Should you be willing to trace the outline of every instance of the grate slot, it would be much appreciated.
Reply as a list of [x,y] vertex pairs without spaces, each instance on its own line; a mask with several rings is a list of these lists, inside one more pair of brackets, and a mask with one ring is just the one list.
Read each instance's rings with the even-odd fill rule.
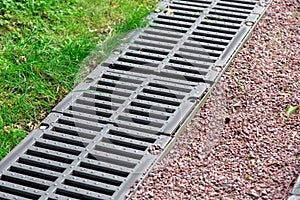
[[168,90],[169,89],[160,88],[160,89],[153,87],[149,87],[149,86],[143,89],[144,94],[145,93],[157,95],[173,98],[180,99],[182,99],[186,96],[183,93],[179,92],[178,91],[175,95],[174,91]]
[[103,93],[100,95],[101,94],[96,94],[88,93],[84,92],[82,96],[83,97],[94,99],[105,101],[112,103],[120,104],[124,103],[126,99],[125,97],[117,96],[113,94],[107,94]]
[[[109,104],[109,102],[102,101],[95,99],[79,98],[81,99],[77,99],[76,103],[86,106],[90,107],[88,108],[93,108],[95,109],[93,114],[95,114],[96,110],[99,109],[103,110],[103,112],[107,110],[107,112],[109,112],[113,111],[118,109],[118,105],[113,103]],[[74,110],[72,109],[68,108],[70,109],[68,110]],[[74,111],[79,111],[75,109]],[[97,116],[101,116],[103,115],[99,115]],[[90,112],[85,112],[88,113]],[[106,117],[105,115],[104,117]]]
[[164,58],[162,56],[158,55],[153,55],[142,52],[137,52],[127,51],[129,52],[125,53],[125,55],[135,57],[147,59],[158,61],[162,61]]
[[86,158],[80,163],[80,167],[85,168],[83,169],[88,169],[100,172],[101,174],[102,172],[106,173],[122,177],[126,178],[130,173],[131,171],[131,169],[123,166],[120,166],[106,163],[95,160],[87,159]]
[[49,153],[51,152],[44,153],[46,152],[42,149],[34,148],[37,150],[30,150],[32,149],[27,150],[26,154],[31,156],[35,156],[36,157],[45,159],[54,161],[62,163],[70,164],[74,161],[71,159],[69,159],[62,157],[51,154]]
[[153,25],[151,24],[155,25],[160,24],[169,26],[174,27],[180,27],[188,29],[189,28],[192,26],[192,23],[183,22],[179,22],[168,19],[156,19],[150,24]]
[[112,144],[120,146],[134,149],[142,151],[145,151],[147,148],[147,144],[144,143],[146,142],[136,141],[136,143],[133,143],[133,141],[125,138],[113,136],[110,137],[112,138],[108,138],[104,137],[101,141],[108,144]]
[[89,132],[89,133],[84,129],[83,129],[76,127],[76,130],[72,130],[75,128],[72,126],[70,126],[62,124],[55,123],[54,122],[53,127],[51,130],[57,133],[60,133],[73,136],[78,137],[89,139],[94,139],[95,137],[95,135],[94,135]]
[[117,187],[113,185],[107,184],[92,180],[79,177],[71,176],[63,182],[65,183],[63,184],[79,188],[84,189],[88,191],[92,191],[98,193],[107,195],[112,196],[115,191],[119,187]]
[[[171,64],[164,67],[163,73],[166,73],[166,76],[171,76],[171,78],[173,74],[174,78],[188,80],[184,77],[190,74],[193,74],[193,76],[198,76],[201,78],[207,74],[207,71],[197,67],[192,66],[180,65],[175,64]],[[177,76],[179,77],[176,77]]]
[[116,71],[110,70],[110,72],[106,72],[106,74],[103,74],[101,78],[103,78],[100,80],[105,80],[107,81],[114,82],[118,83],[123,84],[125,83],[133,86],[137,86],[139,85],[143,82],[143,78],[145,77],[135,75],[134,73],[130,76],[123,73],[120,73]]
[[116,136],[124,137],[125,138],[132,139],[140,141],[149,143],[153,143],[158,139],[160,139],[157,136],[141,132],[138,132],[131,130],[120,128],[114,127],[114,128],[110,130],[108,134]]
[[[173,59],[175,58],[171,59],[169,62],[172,64],[175,64],[189,66],[196,66],[190,62],[188,62],[184,59]],[[170,69],[172,69],[171,67]]]
[[71,154],[69,155],[63,155],[69,157],[67,156],[73,157],[70,155],[73,155],[78,156],[84,148],[68,144],[63,142],[63,139],[60,140],[56,137],[50,137],[48,134],[48,138],[50,139],[47,139],[42,136],[43,139],[39,139],[35,142],[34,146],[46,149],[53,151],[59,152],[62,154]]
[[72,172],[72,175],[77,177],[81,177],[81,178],[93,180],[95,181],[104,183],[117,186],[120,186],[125,179],[126,178],[114,175],[112,175],[107,173],[99,172],[97,171],[84,168],[79,168],[80,171],[76,170]]
[[214,63],[216,60],[217,59],[206,55],[201,55],[189,53],[179,52],[173,55],[178,58],[184,58],[197,61],[201,61],[207,63]]
[[[127,83],[126,86],[124,83],[117,81],[113,81],[102,79],[100,80],[99,80],[97,84],[101,86],[107,86],[117,88],[129,90],[135,90],[137,87],[137,85]],[[130,54],[133,55],[135,54]]]
[[8,200],[12,199],[23,200],[27,200],[29,199],[24,197],[13,195],[14,194],[9,194],[3,191],[4,192],[0,191],[0,199],[2,200],[6,200],[10,199]]
[[172,45],[168,45],[155,42],[155,41],[139,40],[138,39],[134,41],[134,44],[137,44],[146,46],[159,48],[169,50],[173,49]]
[[147,30],[146,28],[143,32],[147,34],[154,35],[158,36],[169,37],[173,39],[175,38],[178,39],[182,38],[184,35],[185,34],[173,32],[165,30],[148,29]]
[[174,4],[187,6],[196,7],[203,8],[207,8],[211,3],[212,2],[202,1],[177,1],[179,0],[171,2]]
[[92,90],[99,91],[101,93],[106,93],[113,94],[121,96],[128,97],[131,95],[131,90],[126,89],[122,89],[114,87],[106,86],[101,86],[101,88],[98,84],[98,86],[91,86],[90,89]]
[[242,9],[243,10],[252,10],[253,8],[253,6],[247,6],[243,4],[238,3],[228,2],[222,1],[222,3],[220,2],[217,3],[217,5],[224,6],[232,8]]
[[148,85],[149,86],[157,88],[172,90],[176,92],[189,93],[191,92],[191,88],[189,86],[185,85],[178,85],[178,83],[173,83],[167,82],[164,80],[155,80],[151,81]]
[[[177,85],[179,84],[190,89],[195,87],[196,85],[192,83],[186,79],[184,78],[184,74],[181,73],[176,71],[176,73],[173,72],[175,72],[174,70],[172,71],[167,69],[163,69],[161,73],[160,72],[161,78],[156,80],[161,80],[161,79],[165,80],[162,82],[166,82],[168,84],[172,83]],[[164,74],[167,70],[168,74],[170,71],[170,75],[173,75],[174,77],[175,78],[170,77],[170,78],[165,76]],[[200,83],[200,85],[204,86],[205,84],[204,85]],[[199,68],[199,71],[201,71],[201,68]],[[176,74],[177,73],[179,74]],[[199,86],[199,83],[198,84]]]
[[31,150],[27,150],[26,153],[27,155],[34,156],[38,158],[41,158],[49,160],[54,161],[61,163],[71,164],[72,162],[72,160],[66,159],[66,160],[63,158],[57,156],[46,154],[44,153]]
[[[145,117],[143,117],[138,115],[126,114],[122,115],[124,116],[119,116],[118,119],[123,121],[130,122],[138,124],[142,124],[142,125],[154,127],[160,128],[165,124],[156,122],[157,120]],[[126,115],[128,116],[125,116]]]
[[161,111],[158,115],[155,111],[143,109],[143,110],[137,108],[129,107],[131,108],[126,108],[124,112],[126,113],[135,114],[133,115],[138,115],[151,118],[155,119],[166,120],[164,121],[168,120],[169,116],[167,116],[163,113]]
[[[34,200],[38,200],[40,197],[40,195],[35,194],[34,189],[17,184],[13,183],[11,183],[3,181],[0,180],[0,191],[3,192],[18,196],[25,198],[31,199]],[[37,190],[36,188],[35,190]]]
[[142,108],[151,109],[159,111],[161,111],[169,113],[174,113],[176,109],[176,107],[171,105],[166,105],[168,106],[162,105],[159,103],[154,102],[150,104],[149,103],[148,101],[142,100],[136,100],[130,104],[133,106],[140,107]]
[[125,158],[122,156],[115,156],[111,154],[107,154],[109,153],[99,155],[97,151],[92,151],[95,153],[90,153],[87,158],[91,159],[108,163],[125,167],[130,168],[134,168],[136,166],[137,160],[134,161],[130,162],[130,160],[129,158]]
[[134,73],[130,74],[126,73],[120,73],[117,71],[112,70],[108,70],[104,73],[107,74],[112,74],[121,78],[127,78],[132,80],[136,79],[138,81],[142,81],[143,83],[143,78],[146,76],[142,76]]
[[67,167],[68,166],[64,163],[57,162],[42,158],[35,157],[28,155],[24,154],[26,155],[22,155],[18,160],[19,163],[28,165],[36,167],[53,171],[58,172],[63,172]]
[[145,52],[154,54],[163,55],[168,55],[169,53],[169,51],[167,51],[164,49],[152,47],[152,48],[148,46],[140,45],[133,45],[135,46],[130,46],[129,49],[132,50],[141,52]]
[[120,104],[107,101],[101,100],[97,98],[92,98],[92,96],[88,96],[90,97],[82,97],[78,98],[75,102],[79,104],[86,105],[86,106],[95,107],[106,110],[117,110]]
[[178,26],[170,25],[166,22],[164,23],[151,23],[151,28],[156,29],[166,30],[180,33],[185,33],[189,30],[188,29],[187,27]]
[[[145,155],[141,154],[137,154],[139,153],[135,150],[133,152],[132,149],[123,147],[121,148],[120,147],[120,145],[113,145],[109,143],[105,143],[101,142],[102,143],[98,143],[98,144],[94,149],[97,151],[104,152],[117,155],[123,156],[135,159],[143,159],[141,158]],[[119,150],[120,148],[121,150]]]
[[150,68],[146,66],[142,65],[142,66],[129,63],[120,62],[116,61],[115,63],[108,66],[110,69],[119,70],[123,72],[129,71],[134,72],[132,71],[136,72],[140,72],[142,74],[152,73],[150,72],[153,71],[153,68]]
[[222,33],[231,35],[235,35],[237,31],[238,30],[234,30],[222,27],[218,27],[218,28],[211,26],[203,24],[200,24],[197,28],[198,30],[196,31],[200,30],[201,32],[201,30],[205,31],[209,31],[213,33]]
[[132,64],[143,65],[151,67],[156,67],[158,66],[160,62],[158,61],[156,61],[148,59],[139,59],[135,57],[127,56],[123,56],[118,58],[118,61],[130,63]]
[[57,194],[53,194],[52,197],[54,198],[49,198],[46,200],[79,200],[74,198],[64,196]]
[[207,43],[204,43],[200,44],[194,41],[190,40],[189,41],[184,43],[185,46],[187,46],[202,49],[200,50],[205,49],[205,50],[207,49],[209,50],[220,51],[222,52],[225,48],[225,46],[221,46],[221,47],[218,45],[214,45],[214,46]]
[[206,25],[217,27],[220,27],[230,29],[238,29],[241,27],[237,25],[232,23],[226,22],[222,22],[214,20],[204,20],[206,21],[202,21],[201,24]]
[[220,1],[227,2],[240,4],[244,4],[251,5],[253,8],[255,6],[256,2],[247,1],[233,0],[222,0]]
[[[188,60],[196,61],[197,62],[201,62],[205,64],[207,66],[210,66],[210,64],[215,62],[216,60],[216,59],[206,55],[200,55],[188,53],[179,52],[174,54],[174,57],[182,59],[182,58]],[[204,67],[206,68],[208,67]]]
[[[195,19],[198,18],[203,11],[195,12],[188,11],[175,9],[172,9],[174,17],[175,16],[180,16],[184,17],[193,18]],[[167,14],[167,10],[162,13]]]
[[85,147],[92,141],[81,138],[79,140],[76,137],[67,135],[54,132],[48,132],[43,134],[42,138],[49,140],[60,142],[64,142],[63,143],[72,145],[81,147]]
[[104,109],[94,107],[90,106],[76,106],[76,104],[75,104],[71,106],[70,106],[69,110],[76,111],[76,112],[80,112],[88,114],[91,114],[104,117],[108,118],[112,116],[113,112],[107,109],[106,110]]
[[139,95],[138,94],[137,99],[139,99],[152,102],[165,104],[170,105],[178,106],[181,104],[176,100],[172,99],[164,97],[165,98],[160,97],[156,95],[152,95],[144,93],[143,95]]
[[136,77],[126,76],[127,75],[119,76],[114,76],[108,73],[107,74],[103,74],[102,76],[103,77],[101,78],[114,80],[122,82],[130,83],[134,85],[138,85],[142,83],[144,81],[141,79]]
[[191,36],[190,38],[189,36],[189,40],[197,41],[203,43],[211,43],[212,45],[215,44],[222,46],[227,46],[229,42],[228,40],[222,40],[212,37],[195,36]]
[[172,40],[166,37],[154,35],[143,35],[145,34],[139,36],[141,37],[138,38],[145,40],[156,41],[169,44],[176,44],[178,41],[178,39],[174,40],[174,39]]
[[65,189],[59,188],[57,189],[55,193],[61,195],[68,197],[75,198],[75,199],[98,200],[107,200],[111,197],[104,194],[101,194],[90,191],[89,190],[79,189],[77,187],[67,186],[63,188]]
[[[78,188],[84,189],[88,191],[92,191],[98,193],[105,194],[111,196],[112,196],[117,188],[112,186],[112,185],[105,184],[99,183],[101,182],[96,182],[92,180],[88,180],[78,177],[70,177],[70,178],[65,180],[64,183],[66,185],[72,186]],[[110,186],[107,188],[111,188],[113,189],[108,189],[105,187]],[[115,189],[115,190],[111,190],[114,189]],[[95,184],[97,183],[97,185]]]
[[212,14],[208,16],[207,15],[206,19],[216,21],[226,22],[234,24],[238,24],[238,25],[242,23],[242,20],[239,20],[235,18],[233,19],[229,17],[227,17],[220,15],[212,15]]
[[222,52],[220,51],[208,50],[202,49],[198,49],[187,47],[182,47],[178,49],[180,50],[179,51],[195,54],[198,55],[196,54],[211,56],[209,57],[214,57],[216,58],[220,56]]
[[[76,113],[69,111],[70,112],[66,112],[64,115],[65,119],[60,119],[59,118],[59,123],[72,126],[74,127],[78,127],[89,130],[93,131],[97,131],[99,132],[103,129],[99,127],[99,124],[95,123],[91,122],[93,121],[82,120],[75,115]],[[106,121],[103,121],[104,124],[107,124]],[[67,116],[72,116],[72,118]],[[67,120],[64,120],[66,119],[67,117]],[[99,122],[101,121],[99,120],[98,120]],[[77,117],[78,119],[75,118]],[[72,120],[74,121],[71,121]]]
[[241,13],[236,13],[228,11],[217,11],[213,10],[215,11],[210,11],[209,14],[215,15],[228,17],[233,18],[243,19],[245,20],[248,16],[248,15]]
[[[177,73],[173,73],[176,71],[173,70],[165,69],[161,72],[161,76],[164,77],[177,79],[181,80],[184,79],[184,80],[196,83],[207,83],[203,78],[203,76],[198,74],[199,73],[193,74],[195,73],[190,73],[178,71],[175,72]],[[190,83],[191,85],[193,84],[191,83]]]
[[[191,2],[201,4],[201,5],[206,4],[211,4],[211,1],[205,0],[179,0],[182,2]],[[175,1],[177,2],[178,0]]]
[[112,72],[115,74],[121,75],[119,76],[123,78],[127,77],[131,79],[135,79],[141,82],[140,83],[140,84],[137,85],[139,85],[144,81],[145,77],[147,77],[147,75],[143,75],[133,72],[130,73],[130,75],[126,75],[129,73],[125,72],[122,72],[114,70],[112,70],[108,69],[109,72],[113,71]]
[[181,4],[177,2],[176,3],[178,4],[175,4],[175,1],[174,3],[170,5],[170,9],[180,10],[184,11],[188,11],[192,12],[199,13],[203,12],[203,9],[199,9],[199,7],[202,8],[206,8],[206,6],[204,6],[200,7],[200,6],[197,8],[198,7],[194,8],[189,6],[185,4]]
[[249,11],[241,9],[232,8],[232,9],[225,6],[220,6],[218,5],[214,7],[214,10],[225,11],[235,13],[247,14],[247,15],[252,11]]
[[[181,35],[183,36],[186,32],[189,29],[181,27],[168,26],[170,25],[156,24],[152,23],[150,29],[156,31],[163,32],[161,33],[166,32],[171,33],[177,35]],[[175,39],[177,39],[180,37],[175,37]]]
[[149,58],[152,58],[154,60],[158,60],[162,61],[164,59],[165,55],[169,54],[166,52],[161,52],[149,49],[137,49],[135,50],[128,50],[129,54],[134,53],[131,55],[138,55],[145,56]]
[[[74,119],[79,120],[83,122],[87,122],[92,123],[99,126],[99,124],[105,125],[110,123],[110,119],[106,118],[103,118],[99,116],[83,113],[82,113],[68,110],[64,112],[64,115],[67,116],[72,117]],[[76,124],[77,126],[77,123]]]
[[136,123],[134,123],[127,121],[116,120],[115,124],[113,124],[117,127],[119,127],[127,129],[131,129],[131,130],[143,132],[151,134],[160,134],[161,129],[160,128],[148,126],[140,124],[139,123],[138,127]]
[[197,75],[206,75],[207,72],[201,71],[197,68],[189,66],[179,65],[178,66],[174,65],[169,65],[164,68],[168,70],[165,72],[170,72],[171,70],[171,72],[175,71],[178,72],[191,73]]
[[182,22],[193,23],[194,23],[196,19],[194,18],[187,17],[181,16],[177,16],[165,14],[162,14],[160,15],[156,18],[161,19],[174,20]]
[[209,38],[216,38],[226,40],[232,40],[233,36],[234,35],[220,33],[216,32],[208,31],[199,31],[195,30],[192,35],[201,36],[203,36]]
[[50,187],[51,183],[48,181],[42,180],[28,176],[16,173],[8,172],[5,173],[7,174],[2,174],[1,179],[3,181],[4,181],[21,185],[28,187],[37,189],[45,191]]
[[9,168],[9,171],[14,172],[21,174],[22,174],[33,177],[50,181],[54,182],[57,179],[60,174],[52,171],[35,167],[28,165],[26,165],[18,163],[14,163],[14,165]]
[[207,69],[211,66],[211,63],[203,62],[204,61],[193,60],[186,58],[175,57],[173,58],[168,62],[175,64],[189,66],[193,67],[197,67]]

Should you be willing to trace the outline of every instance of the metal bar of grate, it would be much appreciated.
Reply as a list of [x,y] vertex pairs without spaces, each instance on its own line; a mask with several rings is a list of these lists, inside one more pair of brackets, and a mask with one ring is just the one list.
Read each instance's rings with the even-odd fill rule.
[[52,112],[42,123],[41,127],[28,135],[0,164],[0,199],[41,199],[45,200],[64,199],[123,199],[134,191],[132,187],[143,179],[156,162],[169,151],[183,126],[196,110],[200,103],[206,99],[216,82],[229,64],[238,50],[250,34],[254,27],[265,11],[270,1],[245,0],[175,0],[162,2],[158,11],[149,15],[150,22],[149,27],[134,31],[123,44],[118,47],[111,56],[99,66],[65,98],[54,108]]

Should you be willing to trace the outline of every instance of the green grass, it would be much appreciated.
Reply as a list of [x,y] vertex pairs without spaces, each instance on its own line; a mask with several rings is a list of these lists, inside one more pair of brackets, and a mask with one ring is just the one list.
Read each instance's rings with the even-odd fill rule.
[[81,63],[97,46],[110,37],[142,25],[142,20],[148,13],[152,11],[156,4],[156,0],[55,0],[1,0],[0,5],[0,108],[0,160],[33,129],[37,127],[39,123],[50,111],[72,88]]

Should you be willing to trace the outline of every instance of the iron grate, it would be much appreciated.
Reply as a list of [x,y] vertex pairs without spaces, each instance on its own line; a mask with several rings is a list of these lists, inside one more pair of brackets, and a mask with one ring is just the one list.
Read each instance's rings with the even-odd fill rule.
[[112,55],[99,66],[65,98],[54,108],[52,112],[42,123],[41,127],[35,130],[0,163],[0,199],[40,199],[44,200],[65,199],[123,199],[131,190],[133,185],[147,174],[155,162],[167,151],[173,140],[178,134],[179,130],[199,104],[209,92],[242,44],[253,29],[255,24],[261,17],[270,1],[247,0],[174,0],[160,3],[161,11],[149,15],[150,22],[149,27],[138,30],[129,35],[127,41],[120,45]]

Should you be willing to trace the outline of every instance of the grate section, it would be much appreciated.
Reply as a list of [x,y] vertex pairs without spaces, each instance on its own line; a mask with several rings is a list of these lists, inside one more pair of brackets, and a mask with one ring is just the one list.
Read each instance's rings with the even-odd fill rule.
[[[129,74],[122,71],[110,69],[106,71],[103,67],[103,71],[97,73],[99,78],[90,83],[82,83],[53,110],[56,112],[62,113],[66,116],[76,119],[80,119],[105,125],[109,124],[115,126],[157,135],[163,134],[168,135],[172,134],[176,129],[178,122],[182,121],[193,108],[198,99],[203,95],[207,85],[203,84],[196,86],[190,86],[188,81],[183,79],[176,83],[170,78],[166,78],[162,79],[156,76],[147,76],[132,72]],[[75,127],[88,125],[73,123]],[[176,118],[177,122],[172,122],[173,118]],[[173,130],[169,129],[173,126]]]
[[[48,130],[36,130],[30,135],[35,135],[26,142],[22,144],[22,152],[12,152],[13,159],[8,163],[3,163],[1,176],[0,187],[4,199],[14,198],[21,199],[119,199],[120,191],[123,192],[127,191],[137,178],[143,174],[143,169],[148,167],[157,158],[147,150],[153,145],[159,145],[164,147],[169,139],[167,136],[151,134],[132,130],[111,125],[104,125],[94,122],[65,116],[62,114],[51,114],[42,122],[49,125]],[[117,190],[119,194],[115,194]]]
[[215,82],[229,64],[235,53],[253,29],[253,25],[257,22],[264,12],[269,1],[247,0],[175,0],[168,2],[162,2],[162,10],[149,16],[151,20],[149,27],[133,32],[125,42],[106,60],[98,67],[61,102],[54,108],[52,113],[42,122],[43,129],[36,129],[0,163],[0,199],[40,199],[44,200],[65,199],[123,199],[133,185],[148,173],[155,162],[167,151],[180,127],[184,124],[204,96],[208,94]]
[[103,66],[113,69],[124,71],[132,71],[143,74],[147,73],[156,75],[162,77],[177,79],[183,79],[189,82],[190,85],[197,85],[200,83],[206,83],[213,84],[219,72],[214,69],[216,65],[223,69],[227,62],[231,59],[232,55],[242,41],[252,28],[249,24],[258,20],[261,14],[256,14],[259,1],[173,1],[167,5],[168,8],[153,16],[153,19],[149,27],[136,32],[129,42],[121,49],[122,54],[116,57],[112,57],[103,63]]

